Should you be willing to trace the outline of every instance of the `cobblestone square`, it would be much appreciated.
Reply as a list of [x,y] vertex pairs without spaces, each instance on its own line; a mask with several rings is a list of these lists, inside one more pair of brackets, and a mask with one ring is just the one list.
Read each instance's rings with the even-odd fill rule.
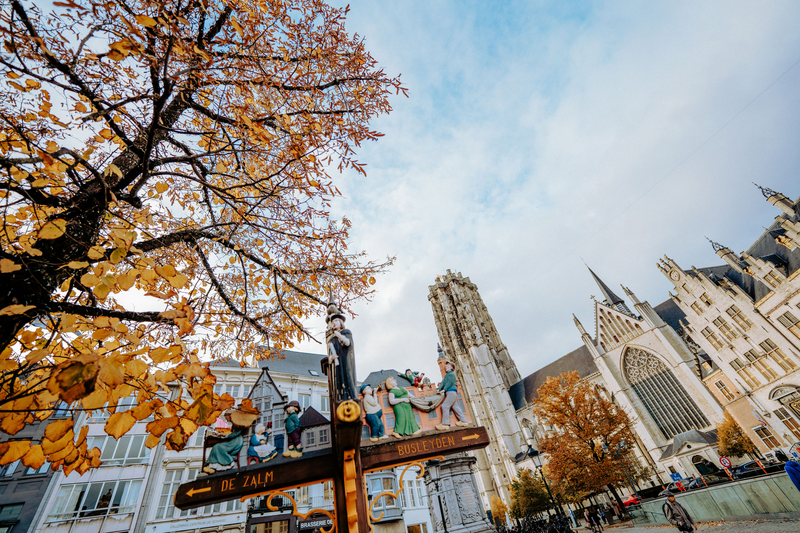
[[[710,522],[700,523],[696,530],[701,533],[732,533],[736,532],[761,533],[793,533],[800,532],[800,520],[794,519],[776,519],[772,520],[735,521],[725,522]],[[607,533],[657,533],[678,532],[677,528],[668,525],[650,526],[620,526],[606,528]],[[575,532],[587,531],[584,527],[576,528]]]

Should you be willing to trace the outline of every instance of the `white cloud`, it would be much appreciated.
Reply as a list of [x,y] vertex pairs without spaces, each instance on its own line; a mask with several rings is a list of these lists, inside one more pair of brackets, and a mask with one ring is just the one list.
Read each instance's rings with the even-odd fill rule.
[[346,197],[333,207],[353,220],[353,249],[367,249],[373,257],[398,255],[397,265],[377,282],[375,302],[358,306],[359,316],[349,324],[356,338],[359,378],[381,368],[410,366],[435,376],[436,332],[427,295],[429,285],[448,268],[470,277],[477,285],[501,335],[524,376],[581,344],[570,315],[575,312],[590,332],[594,326],[590,294],[599,294],[580,257],[616,291],[621,282],[655,305],[665,300],[670,286],[654,266],[665,252],[686,268],[720,263],[702,236],[707,235],[738,250],[746,248],[776,214],[749,182],[756,181],[798,197],[800,110],[796,97],[800,65],[769,86],[800,58],[800,5],[793,3],[602,3],[580,12],[568,12],[559,4],[546,6],[517,3],[497,9],[495,4],[451,2],[356,3],[352,5],[348,28],[365,36],[368,48],[389,74],[402,73],[411,98],[394,97],[394,112],[374,123],[387,136],[361,148],[360,159],[368,164],[366,179],[352,172],[337,178]]

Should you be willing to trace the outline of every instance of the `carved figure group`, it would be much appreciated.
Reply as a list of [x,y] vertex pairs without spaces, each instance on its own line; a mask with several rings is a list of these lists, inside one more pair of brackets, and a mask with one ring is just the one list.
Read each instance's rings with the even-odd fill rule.
[[292,457],[297,458],[302,457],[302,440],[301,438],[302,428],[299,416],[301,408],[297,401],[289,401],[284,408],[286,414],[285,427],[288,442],[287,449],[282,455],[285,457]]
[[232,425],[230,432],[224,433],[212,430],[207,433],[205,439],[206,447],[210,446],[211,450],[205,461],[202,471],[208,474],[231,469],[238,463],[238,456],[243,446],[243,435],[247,430],[247,426],[241,426],[237,425],[232,421],[230,411],[222,416],[226,421]]
[[443,392],[445,396],[442,405],[442,424],[436,426],[436,430],[445,430],[450,429],[450,416],[451,412],[456,416],[456,426],[467,426],[466,418],[458,403],[456,374],[454,373],[455,366],[449,361],[445,363],[445,369],[446,373],[438,388],[439,391]]
[[424,373],[417,372],[407,368],[404,374],[398,374],[398,376],[403,378],[409,382],[413,387],[417,387],[421,386],[426,379]]
[[339,310],[337,306],[331,301],[328,305],[326,321],[327,322],[326,339],[328,350],[328,362],[334,370],[335,378],[335,389],[332,393],[337,403],[342,403],[348,400],[357,400],[356,386],[357,382],[356,378],[353,336],[350,330],[344,327],[345,317]]
[[254,458],[261,462],[267,462],[276,456],[278,452],[274,446],[268,443],[269,435],[264,424],[258,424],[253,435],[250,438],[250,444],[248,448],[248,462],[250,458]]
[[360,391],[363,396],[362,402],[365,414],[365,419],[370,429],[370,441],[375,442],[381,439],[387,439],[389,436],[385,434],[385,430],[382,418],[382,407],[379,402],[377,395],[379,388],[373,389],[369,384],[363,384]]
[[398,386],[397,382],[394,378],[390,377],[386,380],[385,385],[389,393],[389,402],[393,409],[395,416],[395,423],[392,435],[396,437],[408,436],[417,434],[422,431],[416,422],[410,400],[409,394],[407,389]]

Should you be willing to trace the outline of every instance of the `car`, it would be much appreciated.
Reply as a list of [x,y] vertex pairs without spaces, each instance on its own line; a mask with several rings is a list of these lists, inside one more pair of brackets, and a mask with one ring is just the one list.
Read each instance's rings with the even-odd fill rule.
[[668,492],[675,494],[685,491],[690,483],[694,481],[694,477],[686,479],[683,479],[679,481],[674,481],[668,484],[665,489],[658,494],[662,497]]
[[622,501],[623,504],[626,508],[632,505],[637,505],[641,503],[641,498],[640,498],[634,494],[632,494]]
[[705,488],[712,485],[721,483],[731,480],[725,472],[715,472],[713,473],[707,474],[702,477],[698,477],[686,485],[687,490],[691,490],[701,488]]
[[784,472],[785,462],[775,463],[761,463],[765,466],[763,471],[756,461],[751,461],[737,466],[732,469],[733,475],[738,478],[743,478],[752,477],[760,475],[764,475],[764,471],[765,469],[767,474],[780,472]]

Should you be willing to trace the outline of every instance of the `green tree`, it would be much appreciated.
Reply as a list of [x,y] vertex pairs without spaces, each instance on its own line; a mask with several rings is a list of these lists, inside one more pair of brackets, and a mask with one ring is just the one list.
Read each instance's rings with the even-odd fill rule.
[[727,411],[724,420],[717,426],[719,446],[718,451],[720,455],[730,457],[739,457],[756,451],[756,447],[750,438],[745,434],[743,429],[733,418]]
[[548,510],[552,505],[546,489],[541,479],[536,476],[528,469],[522,469],[518,473],[511,485],[512,500],[510,510],[510,514],[512,518],[521,518],[534,515]]

